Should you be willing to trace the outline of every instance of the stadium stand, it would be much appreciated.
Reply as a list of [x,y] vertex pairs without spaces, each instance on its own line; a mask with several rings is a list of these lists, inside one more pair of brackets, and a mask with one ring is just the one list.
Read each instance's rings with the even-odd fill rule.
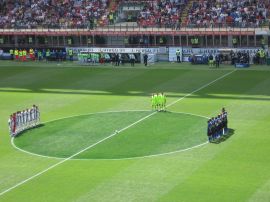
[[70,0],[2,0],[0,3],[0,44],[1,48],[10,47],[56,47],[79,46],[97,46],[112,47],[119,46],[123,47],[154,46],[190,46],[194,48],[203,47],[247,47],[254,46],[258,47],[268,45],[268,40],[270,5],[268,0],[190,0]]
[[263,0],[237,0],[239,1],[231,0],[210,0],[206,1],[202,0],[194,0],[189,10],[188,15],[185,21],[186,25],[198,27],[210,27],[217,26],[222,27],[226,26],[241,27],[258,27],[266,23],[266,21],[269,17],[269,1]]
[[112,2],[108,0],[64,0],[60,1],[52,0],[28,0],[24,1],[16,0],[4,0],[0,2],[0,28],[31,28],[42,27],[61,28],[78,27],[76,28],[85,27],[89,27],[93,24],[104,24],[108,23],[107,16],[111,11],[115,10],[114,6],[109,4]]
[[187,4],[187,0],[161,0],[157,1],[152,1],[152,2],[145,5],[145,6],[139,14],[138,17],[138,24],[144,27],[153,26],[164,27],[171,27],[175,26],[179,28],[180,27],[181,19],[181,14],[184,9],[185,9],[185,5]]
[[208,1],[200,0],[157,0],[146,3],[145,5],[137,17],[139,25],[145,27],[154,26],[179,27],[182,25],[192,27],[212,27],[217,26],[222,27],[226,26],[241,27],[258,27],[265,24],[269,17],[269,1],[263,0],[255,0],[251,1],[243,0],[238,1],[230,0],[212,0]]
[[270,2],[266,0],[254,0],[250,1],[244,0],[237,1],[231,0],[211,0],[207,1],[201,0],[162,0],[140,1],[135,0],[131,1],[121,0],[64,0],[60,1],[52,0],[28,0],[24,1],[16,0],[4,0],[0,2],[0,28],[35,28],[39,27],[62,28],[92,28],[105,25],[114,24],[117,12],[116,12],[120,5],[128,5],[130,9],[133,6],[132,17],[128,14],[126,16],[126,21],[136,20],[138,26],[147,27],[165,27],[180,28],[181,25],[192,27],[210,27],[217,26],[222,27],[226,26],[243,27],[258,27],[266,23],[269,17]]

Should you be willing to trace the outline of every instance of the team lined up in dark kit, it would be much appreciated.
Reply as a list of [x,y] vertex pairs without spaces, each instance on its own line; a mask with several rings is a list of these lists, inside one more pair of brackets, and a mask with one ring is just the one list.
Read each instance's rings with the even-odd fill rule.
[[222,112],[216,117],[210,118],[208,121],[208,126],[207,133],[209,142],[212,142],[222,137],[222,136],[227,134],[228,130],[228,115],[225,109],[226,108],[222,108]]

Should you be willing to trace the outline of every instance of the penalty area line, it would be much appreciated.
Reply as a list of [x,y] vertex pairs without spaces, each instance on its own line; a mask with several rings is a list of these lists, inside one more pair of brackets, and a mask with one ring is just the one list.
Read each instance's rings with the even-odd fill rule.
[[[111,138],[116,135],[133,126],[152,116],[158,112],[155,111],[148,115],[129,125],[121,129],[118,133],[114,133],[99,141],[83,149],[67,158],[60,161],[54,164],[40,172],[24,180],[5,190],[1,192],[0,191],[0,196],[1,196],[22,185],[41,175],[54,168],[60,165],[76,156],[93,147],[106,140]],[[236,71],[238,71],[236,69],[232,71],[231,71],[212,81],[206,84],[186,95],[167,105],[167,107],[169,107],[173,105],[187,97],[199,91],[204,88],[205,88],[214,83],[226,77]]]

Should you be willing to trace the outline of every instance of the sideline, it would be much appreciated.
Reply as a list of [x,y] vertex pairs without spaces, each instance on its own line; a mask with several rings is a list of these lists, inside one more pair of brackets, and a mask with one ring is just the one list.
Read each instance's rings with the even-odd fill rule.
[[[35,178],[60,165],[78,155],[89,149],[102,142],[129,128],[152,116],[158,112],[154,112],[150,114],[127,126],[123,128],[117,133],[112,134],[105,138],[89,146],[74,154],[67,158],[62,160],[57,163],[56,163],[51,166],[24,180],[5,190],[1,192],[0,191],[0,196],[1,196],[10,191],[18,187]],[[180,98],[168,105],[166,106],[169,107],[175,104],[180,101],[196,92],[197,92],[206,87],[220,80],[237,71],[237,69],[231,71],[212,81],[208,83],[186,95]]]
[[[86,161],[87,160],[123,160],[140,159],[168,155],[176,153],[178,153],[190,150],[204,145],[208,143],[208,141],[197,145],[183,149],[173,151],[164,153],[154,154],[147,155],[143,156],[130,157],[122,158],[111,158],[113,159],[98,158],[94,159],[86,158],[81,159],[77,158],[70,159],[70,160],[75,161],[82,160]],[[91,115],[100,114],[113,113],[132,112],[152,112],[149,110],[123,110],[119,111],[113,111],[101,112],[84,114],[71,116],[61,118],[46,122],[43,123],[48,123],[69,118],[84,116]],[[16,146],[16,145],[14,142],[14,138],[15,140],[14,136],[11,140],[11,144],[13,147],[21,152],[34,156],[42,157],[45,158],[62,160],[66,158],[51,156],[43,155],[27,151]],[[209,119],[209,117],[204,116],[191,113],[181,112],[172,112],[170,111],[169,113],[179,114],[183,114],[187,115],[200,117],[202,118]]]

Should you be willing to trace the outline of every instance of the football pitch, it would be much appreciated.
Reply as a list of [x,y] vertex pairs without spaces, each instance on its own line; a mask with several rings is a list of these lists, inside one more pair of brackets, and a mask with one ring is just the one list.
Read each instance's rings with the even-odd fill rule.
[[[185,202],[231,202],[254,201],[270,202],[270,66],[253,66],[249,69],[235,69],[231,66],[223,65],[217,70],[201,65],[193,66],[189,64],[159,63],[149,67],[138,65],[133,69],[128,65],[118,68],[109,65],[97,67],[79,66],[75,63],[21,63],[0,61],[0,201],[28,202],[37,201],[63,202],[70,201],[92,201],[125,202],[129,201],[148,202],[152,201]],[[39,105],[42,125],[34,129],[29,130],[14,139],[10,139],[7,122],[8,118],[11,113],[31,107],[34,104]],[[228,137],[219,143],[208,143],[207,134],[207,119],[219,114],[223,106],[228,112],[230,133]],[[151,93],[165,92],[167,99],[167,112],[156,112],[151,109]]]

